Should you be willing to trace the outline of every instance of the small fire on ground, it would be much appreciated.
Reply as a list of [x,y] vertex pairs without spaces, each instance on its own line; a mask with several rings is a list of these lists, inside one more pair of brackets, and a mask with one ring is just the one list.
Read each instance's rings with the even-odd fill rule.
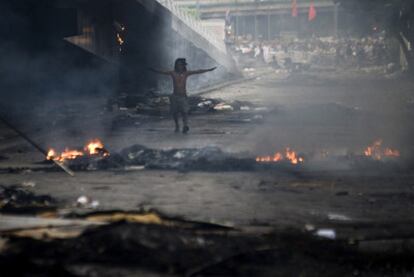
[[67,160],[71,160],[84,156],[101,156],[106,157],[110,155],[109,153],[104,147],[103,143],[98,139],[94,139],[89,142],[84,146],[83,150],[71,149],[66,148],[63,152],[59,153],[53,149],[51,149],[48,151],[46,159],[49,160],[53,160],[63,162]]
[[381,139],[375,141],[372,145],[367,147],[364,151],[364,155],[367,157],[370,157],[375,160],[381,160],[385,158],[395,158],[400,157],[400,152],[397,150],[385,147],[382,146],[383,142]]
[[304,162],[304,158],[300,156],[294,151],[289,148],[285,148],[285,152],[277,152],[275,153],[271,156],[260,156],[256,157],[256,162],[261,163],[275,163],[285,161],[295,165],[300,164]]
[[[362,155],[367,158],[378,161],[384,160],[395,159],[399,158],[401,156],[400,151],[389,147],[383,147],[383,139],[379,139],[375,141],[371,145],[367,147],[362,151]],[[272,163],[287,162],[296,165],[304,163],[305,159],[290,148],[286,148],[285,152],[277,152],[272,155],[266,156],[260,156],[256,157],[256,162],[261,163]],[[324,159],[329,159],[330,154],[326,151],[322,151],[320,156]],[[308,160],[313,159],[308,157]],[[361,151],[360,153],[356,155],[361,155]]]

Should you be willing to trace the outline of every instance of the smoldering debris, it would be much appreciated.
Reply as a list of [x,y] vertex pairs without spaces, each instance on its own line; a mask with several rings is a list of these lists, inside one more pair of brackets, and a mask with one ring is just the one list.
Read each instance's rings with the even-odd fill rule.
[[36,195],[25,187],[17,186],[16,185],[10,186],[6,186],[0,185],[0,212],[17,213],[34,213],[56,209],[57,200],[48,195]]
[[[168,95],[160,95],[153,93],[142,95],[123,95],[115,99],[111,99],[108,103],[110,110],[115,111],[121,110],[122,111],[128,110],[138,114],[159,115],[169,115],[169,107],[170,101]],[[225,101],[221,99],[209,98],[193,95],[188,97],[189,111],[190,114],[199,114],[215,112],[220,112],[253,110],[256,106],[252,103],[247,101]]]
[[84,156],[71,160],[67,160],[67,165],[74,170],[97,170],[119,168],[135,166],[143,166],[147,169],[182,170],[226,171],[237,170],[244,170],[249,171],[254,169],[255,163],[254,159],[236,157],[231,154],[223,152],[219,147],[212,147],[164,150],[153,149],[140,145],[135,145],[124,149],[120,153],[115,153],[105,157],[101,156],[90,157]]
[[33,274],[63,276],[108,276],[108,271],[121,267],[128,270],[127,277],[144,271],[159,276],[183,275],[188,276],[284,276],[315,275],[319,276],[334,272],[336,276],[359,275],[368,276],[391,275],[405,276],[413,272],[412,255],[408,250],[398,253],[379,254],[375,252],[367,253],[359,252],[357,246],[341,240],[331,240],[315,237],[312,233],[288,230],[252,236],[239,231],[221,231],[205,229],[201,226],[188,227],[183,228],[179,225],[172,227],[159,224],[149,224],[131,223],[123,221],[101,226],[91,227],[76,237],[56,240],[33,239],[7,235],[7,247],[0,253],[0,264],[3,270],[15,276],[23,273],[27,275]]
[[[317,152],[302,153],[288,147],[283,150],[275,152],[269,155],[257,156],[247,153],[230,153],[223,151],[220,147],[211,146],[195,148],[152,149],[138,144],[126,148],[116,153],[110,153],[106,150],[97,152],[93,154],[78,154],[79,150],[68,150],[54,157],[74,171],[110,170],[114,169],[128,171],[136,169],[140,170],[147,169],[189,171],[241,171],[274,170],[290,173],[347,170],[357,173],[380,174],[389,174],[407,171],[412,168],[412,162],[403,159],[399,151],[394,149],[376,146],[368,147],[360,153],[339,153]],[[69,155],[76,152],[78,155]]]

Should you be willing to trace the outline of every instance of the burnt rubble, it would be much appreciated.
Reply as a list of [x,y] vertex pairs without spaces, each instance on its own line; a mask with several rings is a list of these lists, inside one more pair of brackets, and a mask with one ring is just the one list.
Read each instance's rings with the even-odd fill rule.
[[48,195],[36,195],[32,192],[25,188],[16,185],[10,186],[6,186],[0,185],[0,211],[10,213],[34,213],[42,211],[52,210],[56,208],[56,200]]
[[[149,93],[144,96],[140,95],[123,95],[115,99],[112,99],[108,104],[111,111],[122,110],[128,110],[133,111],[138,114],[159,115],[165,115],[169,114],[169,95],[162,95],[154,93]],[[188,96],[189,113],[194,114],[200,114],[212,112],[251,110],[255,108],[255,105],[247,101],[225,101],[221,99],[208,98],[196,95]]]
[[0,254],[0,265],[4,271],[14,276],[34,276],[52,275],[57,276],[111,276],[110,272],[118,268],[129,269],[123,274],[117,273],[118,276],[136,276],[143,272],[164,276],[178,275],[185,276],[299,276],[305,275],[323,276],[329,273],[338,276],[360,275],[365,276],[407,276],[413,272],[412,255],[408,250],[398,253],[361,253],[356,246],[343,241],[322,239],[300,231],[287,230],[260,235],[250,236],[240,232],[213,231],[198,227],[192,229],[154,224],[145,224],[122,222],[117,222],[105,226],[91,227],[75,238],[51,240],[38,240],[7,235],[7,249]]
[[302,157],[303,162],[292,162],[287,159],[275,162],[272,156],[268,156],[267,160],[261,160],[246,153],[242,154],[224,152],[220,147],[211,146],[200,148],[164,149],[154,149],[146,147],[142,145],[134,145],[118,152],[107,155],[90,155],[80,156],[75,159],[69,159],[64,162],[69,168],[76,171],[95,170],[128,169],[132,170],[137,169],[144,169],[190,171],[244,171],[267,170],[276,170],[294,174],[302,172],[342,170],[349,170],[355,172],[371,174],[387,174],[403,172],[411,169],[410,162],[402,159],[386,158],[378,160],[359,154],[350,154],[320,158],[317,153],[310,153],[306,154],[300,153],[298,157]]
[[219,147],[211,147],[180,149],[163,150],[153,149],[140,145],[135,145],[122,150],[120,153],[114,153],[107,157],[99,156],[92,157],[88,156],[79,157],[75,159],[67,161],[67,165],[74,170],[97,170],[126,167],[131,166],[141,166],[147,169],[182,170],[226,171],[235,170],[253,170],[256,164],[254,159],[248,158],[237,157],[231,154],[223,152]]

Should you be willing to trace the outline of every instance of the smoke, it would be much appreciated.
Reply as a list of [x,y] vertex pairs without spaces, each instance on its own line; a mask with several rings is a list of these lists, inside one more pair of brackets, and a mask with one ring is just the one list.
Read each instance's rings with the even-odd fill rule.
[[[349,155],[363,155],[365,149],[375,141],[382,140],[383,146],[399,150],[402,162],[411,160],[413,152],[411,138],[414,133],[414,126],[411,119],[412,107],[408,104],[410,97],[408,91],[413,88],[413,84],[408,80],[391,80],[366,76],[359,78],[353,77],[348,79],[338,74],[335,82],[328,81],[328,76],[323,77],[323,74],[317,74],[326,83],[314,84],[316,77],[312,78],[300,75],[291,82],[283,82],[270,79],[252,84],[247,90],[250,100],[252,95],[257,94],[257,99],[263,105],[267,105],[275,110],[264,115],[264,121],[259,125],[254,126],[242,142],[231,147],[238,146],[242,143],[245,150],[262,155],[270,155],[287,147],[305,155],[315,155],[320,157],[322,153],[329,153],[330,157],[345,157]],[[330,168],[342,168],[347,161],[342,159],[342,163],[338,161],[329,164]],[[259,87],[258,83],[269,85]]]
[[[178,26],[182,26],[183,30],[174,30],[172,27],[172,20],[169,16],[168,18],[160,18],[161,22],[161,27],[159,31],[158,42],[161,46],[160,51],[162,52],[163,60],[156,65],[162,68],[171,70],[173,69],[174,61],[178,58],[186,58],[188,65],[188,70],[208,69],[206,68],[218,67],[215,71],[200,75],[194,75],[189,78],[187,84],[189,94],[200,89],[210,86],[212,84],[222,82],[234,78],[230,72],[223,66],[218,63],[207,54],[204,49],[201,49],[192,42],[183,37],[179,32],[183,32],[187,29],[192,29],[184,24],[177,24]],[[158,89],[162,94],[167,94],[172,92],[171,80],[167,78],[160,78],[158,84]]]
[[[17,3],[10,2],[2,2],[0,10],[2,43],[0,45],[0,79],[0,99],[1,114],[22,131],[36,133],[37,130],[49,130],[54,137],[40,143],[47,146],[52,140],[64,143],[72,139],[82,140],[90,135],[102,136],[104,129],[101,114],[108,96],[114,93],[114,89],[116,82],[116,67],[64,41],[62,36],[59,36],[60,28],[52,14],[55,11],[46,4],[37,4],[28,0]],[[64,130],[58,134],[53,133],[55,129]]]

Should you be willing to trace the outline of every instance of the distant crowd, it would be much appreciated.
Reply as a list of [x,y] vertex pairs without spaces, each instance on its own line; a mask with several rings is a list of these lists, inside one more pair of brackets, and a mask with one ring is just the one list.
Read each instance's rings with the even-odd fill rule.
[[255,41],[246,37],[239,37],[236,43],[231,46],[233,52],[240,63],[264,63],[271,64],[276,67],[282,66],[286,63],[308,64],[326,66],[343,66],[341,67],[354,66],[362,67],[366,66],[385,65],[394,61],[399,52],[395,50],[395,46],[381,34],[375,37],[370,36],[361,38],[337,38],[331,37],[302,39],[294,38],[281,38],[268,41]]

